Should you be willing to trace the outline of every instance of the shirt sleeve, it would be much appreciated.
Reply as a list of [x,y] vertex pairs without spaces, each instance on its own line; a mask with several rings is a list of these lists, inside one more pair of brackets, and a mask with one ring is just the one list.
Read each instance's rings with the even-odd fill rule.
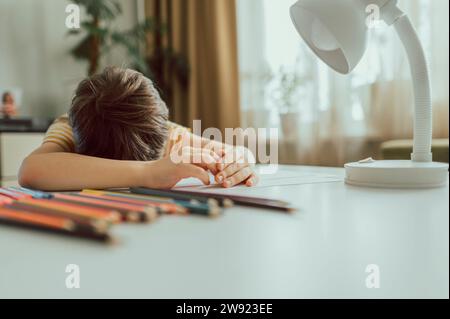
[[75,146],[74,141],[73,132],[68,119],[67,114],[56,119],[53,123],[48,129],[43,140],[43,144],[48,143],[54,143],[62,147],[65,152],[75,152]]

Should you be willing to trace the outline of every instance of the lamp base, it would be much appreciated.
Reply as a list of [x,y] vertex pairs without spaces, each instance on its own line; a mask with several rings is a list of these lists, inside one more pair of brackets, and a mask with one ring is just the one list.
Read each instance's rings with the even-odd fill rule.
[[449,166],[443,163],[429,162],[425,163],[402,160],[391,160],[377,161],[370,158],[359,162],[351,163],[345,165],[346,173],[346,183],[350,185],[367,187],[390,188],[430,188],[441,187],[447,185],[448,177],[448,172]]

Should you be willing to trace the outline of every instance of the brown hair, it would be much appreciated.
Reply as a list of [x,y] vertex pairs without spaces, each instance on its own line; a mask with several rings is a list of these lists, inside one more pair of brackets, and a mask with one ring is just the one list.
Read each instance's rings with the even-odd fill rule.
[[168,136],[168,109],[150,80],[134,70],[108,67],[102,73],[83,80],[79,85],[75,93],[69,113],[69,120],[73,130],[77,154],[120,160],[131,160],[148,161],[160,158]]

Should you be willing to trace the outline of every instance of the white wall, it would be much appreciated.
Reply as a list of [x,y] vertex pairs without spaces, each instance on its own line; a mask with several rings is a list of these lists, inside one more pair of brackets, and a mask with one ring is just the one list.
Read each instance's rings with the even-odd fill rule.
[[[72,94],[77,84],[87,73],[87,64],[76,61],[70,56],[69,51],[77,41],[77,37],[69,37],[65,25],[66,14],[65,9],[69,1],[55,0],[0,0],[0,88],[20,87],[23,91],[21,113],[26,115],[41,116],[56,116],[67,111],[69,107]],[[137,19],[136,0],[121,0],[124,13],[117,21],[117,29],[128,28],[136,23]],[[124,52],[114,52],[104,63],[122,65],[127,62]]]

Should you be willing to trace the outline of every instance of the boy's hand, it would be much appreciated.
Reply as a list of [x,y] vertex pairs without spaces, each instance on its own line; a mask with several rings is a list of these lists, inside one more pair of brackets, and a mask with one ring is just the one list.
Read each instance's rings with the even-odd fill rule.
[[245,182],[245,186],[252,187],[258,183],[259,179],[253,168],[254,166],[254,156],[249,150],[243,147],[228,147],[221,150],[222,161],[217,166],[218,172],[215,177],[216,182],[226,188],[232,187]]
[[196,178],[206,185],[210,185],[210,178],[207,170],[214,174],[218,173],[217,164],[221,162],[221,157],[209,150],[205,149],[199,149],[188,147],[184,147],[182,148],[174,148],[170,155],[162,159],[152,162],[145,163],[146,167],[144,174],[143,186],[162,189],[169,189],[175,186],[180,180],[187,178]]
[[203,184],[208,185],[210,184],[210,180],[208,172],[204,169],[198,166],[191,164],[186,164],[182,163],[178,164],[174,163],[171,159],[167,157],[156,161],[144,163],[145,167],[142,178],[143,178],[142,186],[147,187],[161,189],[172,189],[177,183],[186,178],[198,178]]
[[193,164],[206,170],[211,172],[214,175],[218,173],[217,164],[222,162],[222,157],[215,152],[211,149],[207,148],[196,148],[188,146],[184,146],[181,143],[174,146],[169,155],[171,160],[175,163]]

